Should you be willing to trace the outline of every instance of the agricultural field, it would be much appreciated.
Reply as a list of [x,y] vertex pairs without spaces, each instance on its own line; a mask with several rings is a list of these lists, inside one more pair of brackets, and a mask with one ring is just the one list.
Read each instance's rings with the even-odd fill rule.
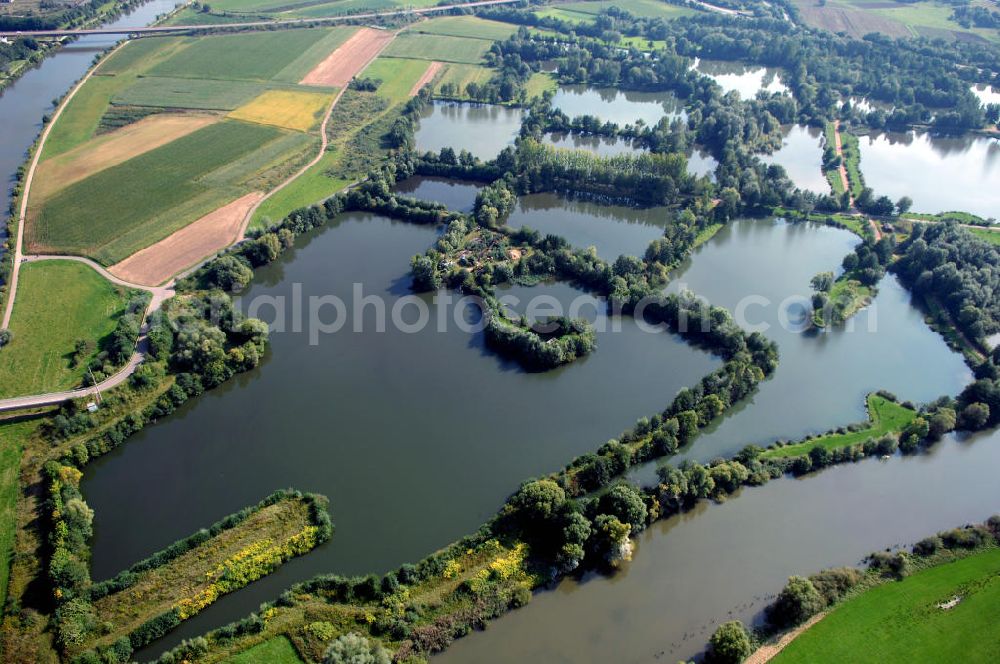
[[411,28],[410,32],[470,38],[476,38],[494,41],[502,41],[517,32],[517,27],[511,24],[483,19],[473,16],[450,16],[433,19],[418,23]]
[[542,18],[549,17],[575,24],[593,23],[596,19],[596,15],[583,12],[570,11],[563,8],[566,7],[562,5],[558,7],[545,7],[534,12],[535,16]]
[[[773,661],[777,664],[840,662],[944,662],[948,661],[993,662],[1000,647],[1000,634],[996,629],[996,617],[1000,612],[1000,549],[992,548],[956,561],[919,571],[899,582],[887,582],[869,590],[837,607],[821,620],[792,641]],[[947,608],[940,607],[957,597],[958,604]]]
[[559,5],[559,9],[564,11],[583,14],[596,15],[612,6],[624,8],[634,15],[643,18],[659,18],[670,19],[695,14],[696,10],[668,3],[661,0],[629,0],[625,2],[618,0],[588,0],[581,2],[573,2]]
[[826,29],[835,32],[844,32],[853,37],[860,38],[869,33],[876,32],[892,37],[926,36],[950,39],[999,41],[1000,37],[999,31],[975,27],[968,29],[951,20],[952,8],[948,3],[931,0],[909,2],[858,0],[831,0],[821,5],[813,0],[793,0],[805,22],[809,25]]
[[[102,263],[111,264],[158,240],[243,193],[246,173],[225,173],[210,183],[205,180],[212,172],[251,156],[284,135],[280,129],[230,120],[208,126],[156,149],[104,170],[71,185],[41,204],[30,208],[26,236],[29,249],[34,252],[61,252],[91,256]],[[263,171],[270,165],[250,162]]]
[[138,79],[135,83],[114,96],[111,101],[116,105],[159,107],[161,108],[230,111],[248,102],[266,89],[265,85],[257,82],[157,77],[145,77]]
[[405,101],[409,98],[413,87],[417,84],[432,65],[425,60],[416,60],[385,57],[380,57],[374,61],[362,72],[361,77],[381,80],[377,93],[394,105]]
[[337,166],[339,159],[338,151],[332,150],[325,153],[320,161],[288,185],[275,193],[259,206],[250,224],[250,229],[263,229],[279,222],[291,211],[315,203],[328,197],[350,184],[352,180],[328,175],[331,170]]
[[272,80],[283,80],[281,74],[286,67],[292,66],[293,71],[304,67],[299,60],[300,54],[307,53],[317,56],[316,63],[326,55],[309,51],[312,46],[328,35],[327,29],[304,29],[299,30],[281,30],[184,38],[187,42],[177,53],[149,70],[150,76],[173,78],[192,78],[265,81]]
[[471,64],[480,63],[488,50],[491,42],[481,39],[410,33],[402,33],[383,51],[386,56]]
[[248,103],[236,109],[229,114],[230,118],[305,132],[318,128],[334,95],[327,93],[292,90],[268,90]]
[[891,432],[900,432],[917,416],[916,412],[876,394],[872,394],[867,397],[867,404],[870,422],[870,426],[858,431],[843,433],[834,433],[816,437],[810,440],[769,450],[763,454],[763,458],[790,458],[804,455],[817,446],[830,450],[852,446]]
[[[134,293],[109,282],[85,264],[73,261],[52,260],[26,263],[21,267],[18,290],[10,325],[12,339],[0,355],[0,398],[65,390],[79,386],[87,370],[87,365],[101,350]],[[79,339],[85,341],[79,358],[76,352],[76,343]]]
[[40,162],[31,191],[33,202],[40,203],[56,192],[91,175],[162,146],[219,120],[218,116],[206,114],[164,114],[151,116],[113,132],[99,136],[68,151]]
[[463,95],[466,87],[469,83],[484,84],[493,76],[493,70],[481,65],[472,65],[449,63],[444,66],[443,71],[437,83],[436,92],[442,85],[451,83],[459,93],[459,97]]

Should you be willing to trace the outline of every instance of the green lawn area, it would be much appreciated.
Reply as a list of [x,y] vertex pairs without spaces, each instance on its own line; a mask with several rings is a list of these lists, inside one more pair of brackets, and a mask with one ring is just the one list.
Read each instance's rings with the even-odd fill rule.
[[473,16],[450,16],[433,19],[416,24],[409,30],[413,32],[471,38],[476,38],[494,41],[504,40],[517,32],[517,27],[507,23],[483,19]]
[[[917,572],[901,581],[882,584],[837,607],[827,616],[795,639],[773,660],[774,664],[864,662],[995,662],[1000,651],[1000,632],[995,621],[1000,613],[1000,550],[993,548],[965,558]],[[946,610],[937,606],[957,596],[962,598],[958,605]]]
[[[10,323],[11,343],[0,350],[0,398],[65,390],[79,386],[86,371],[86,366],[113,330],[133,292],[110,283],[88,266],[75,261],[40,261],[25,263],[20,270],[19,285]],[[92,354],[73,367],[72,359],[75,342],[78,338],[91,342]]]
[[31,211],[27,227],[29,249],[36,252],[59,252],[90,256],[105,264],[111,264],[159,240],[224,203],[245,193],[235,178],[247,176],[243,168],[231,169],[231,179],[216,176],[211,183],[200,181],[212,172],[247,157],[270,142],[288,134],[270,126],[223,120],[70,185],[44,202],[39,209]]
[[831,450],[855,445],[891,432],[899,432],[909,424],[916,416],[916,412],[876,394],[870,394],[867,399],[870,426],[860,431],[820,436],[807,441],[765,451],[762,458],[787,458],[805,455],[815,447],[822,447]]
[[38,427],[40,420],[36,419],[0,423],[0,598],[6,598],[7,589],[16,528],[16,507],[19,473],[19,464],[24,442]]
[[596,15],[581,12],[565,10],[564,5],[559,7],[545,7],[534,12],[535,16],[542,18],[549,17],[576,24],[591,23],[596,20]]
[[198,78],[232,80],[270,80],[274,78],[329,33],[327,29],[303,29],[299,30],[279,30],[217,35],[189,38],[186,46],[171,57],[153,67],[149,73],[154,76],[181,78]]
[[331,196],[348,185],[352,181],[339,178],[332,178],[325,173],[336,165],[338,157],[337,151],[327,151],[319,162],[298,178],[263,202],[257,210],[250,224],[250,229],[262,229],[279,222],[293,210],[311,205]]
[[480,63],[490,46],[490,42],[482,39],[456,37],[439,35],[403,33],[390,43],[384,51],[384,55],[397,57],[474,64]]
[[394,105],[405,101],[409,98],[411,89],[428,69],[430,62],[423,60],[379,57],[368,66],[360,76],[364,77],[378,79],[382,81],[376,93],[389,100],[390,104]]
[[[826,177],[834,194],[838,196],[844,193],[844,188],[838,167],[823,171]],[[835,149],[836,137],[835,124],[832,122],[827,122],[824,129],[824,135],[825,145]]]
[[223,664],[256,664],[264,662],[271,664],[303,664],[303,660],[298,655],[289,640],[283,636],[278,636],[251,648],[241,653],[223,660]]
[[539,72],[533,74],[525,86],[526,92],[529,99],[539,97],[546,91],[555,91],[558,87],[558,83],[554,75],[547,73]]
[[993,230],[985,228],[979,228],[971,227],[966,229],[977,237],[993,244],[1000,245],[1000,231]]

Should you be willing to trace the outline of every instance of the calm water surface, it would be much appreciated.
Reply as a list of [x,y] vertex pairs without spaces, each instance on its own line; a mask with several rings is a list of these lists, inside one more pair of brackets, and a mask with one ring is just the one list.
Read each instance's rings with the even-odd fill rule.
[[523,114],[522,110],[487,104],[474,104],[436,101],[431,103],[422,111],[420,122],[415,134],[416,148],[419,152],[432,151],[437,152],[446,147],[452,147],[457,152],[464,148],[483,161],[493,159],[504,148],[513,144],[519,131]]
[[985,106],[991,104],[1000,104],[1000,89],[987,85],[981,85],[972,86],[971,91],[979,98],[981,103]]
[[790,125],[782,128],[782,147],[770,155],[761,155],[762,161],[769,164],[778,164],[784,167],[792,182],[799,188],[822,194],[830,192],[830,186],[822,171],[823,133],[822,129],[800,125]]
[[[972,377],[961,356],[949,349],[940,336],[927,327],[920,312],[910,304],[910,296],[891,275],[883,278],[873,305],[854,316],[853,327],[834,328],[822,333],[804,331],[812,275],[820,271],[835,270],[858,240],[847,231],[805,224],[791,224],[778,220],[743,220],[729,225],[699,249],[677,273],[669,289],[675,291],[685,288],[732,312],[748,329],[758,329],[779,344],[780,363],[775,373],[742,408],[693,442],[691,448],[671,461],[690,458],[704,462],[718,456],[728,456],[750,443],[767,444],[779,438],[792,439],[865,419],[865,394],[884,388],[903,398],[925,403],[941,395],[956,395]],[[648,467],[636,476],[652,477]]]
[[583,85],[568,85],[559,87],[552,101],[553,108],[560,109],[571,118],[586,115],[595,116],[606,122],[610,122],[621,126],[632,124],[641,119],[648,127],[657,124],[663,117],[674,118],[686,118],[682,102],[669,92],[649,92],[623,91],[612,88],[594,88]]
[[544,235],[552,234],[564,237],[574,246],[579,248],[596,247],[598,256],[611,263],[622,254],[642,256],[650,242],[662,236],[668,217],[668,210],[662,207],[642,208],[602,205],[580,200],[574,200],[552,193],[522,195],[507,224],[515,228],[525,226],[535,229]]
[[[258,370],[196,400],[89,467],[83,491],[96,513],[92,572],[95,579],[107,578],[140,558],[280,488],[290,486],[327,495],[337,533],[330,542],[264,580],[218,602],[143,655],[238,618],[293,583],[320,573],[360,574],[383,571],[420,558],[479,527],[523,479],[559,468],[575,456],[594,449],[645,415],[663,408],[680,388],[694,383],[720,361],[668,334],[644,332],[626,318],[620,332],[598,332],[598,349],[592,356],[550,373],[526,373],[484,349],[481,336],[450,324],[439,334],[435,324],[417,333],[375,331],[374,303],[365,311],[364,333],[352,333],[354,323],[310,346],[307,333],[273,332],[270,358]],[[260,296],[285,297],[335,294],[350,304],[355,282],[393,305],[409,293],[408,259],[434,242],[436,230],[353,213],[258,273],[244,304]],[[536,290],[567,304],[578,294],[571,288],[548,287]],[[450,321],[453,309],[438,308],[425,295],[434,322],[442,309]],[[406,315],[408,323],[417,318],[412,307]],[[593,306],[580,314],[597,316]]]
[[743,99],[753,99],[759,91],[763,90],[770,93],[781,92],[787,92],[788,88],[781,82],[780,69],[749,66],[736,62],[698,59],[695,67],[698,71],[708,76],[721,86],[726,93],[733,91],[738,92]]
[[854,565],[872,551],[916,541],[937,531],[984,519],[1000,510],[1000,487],[994,472],[1000,462],[1000,433],[991,433],[961,442],[949,436],[927,454],[881,462],[875,459],[828,469],[801,479],[783,478],[758,488],[746,489],[721,506],[702,502],[694,511],[653,525],[638,538],[634,560],[611,578],[591,574],[582,581],[565,580],[555,590],[539,592],[530,604],[491,623],[487,630],[456,641],[449,650],[431,660],[441,664],[523,662],[543,664],[620,662],[626,664],[687,661],[700,653],[719,623],[737,618],[748,624],[760,622],[762,611],[791,574],[811,574],[831,566]]
[[884,133],[860,138],[861,168],[867,184],[879,195],[887,195],[894,200],[906,195],[912,197],[914,212],[933,213],[951,211],[967,211],[985,218],[1000,217],[1000,143],[996,138],[972,136],[953,137],[933,136],[928,133]]
[[397,184],[396,191],[403,194],[425,200],[441,203],[447,206],[450,210],[467,213],[473,211],[475,198],[481,188],[479,184],[445,178],[421,176],[413,176]]

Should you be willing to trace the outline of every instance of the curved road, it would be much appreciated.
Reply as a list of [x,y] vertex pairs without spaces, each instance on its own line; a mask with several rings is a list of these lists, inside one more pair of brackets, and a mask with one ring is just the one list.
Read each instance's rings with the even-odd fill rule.
[[411,14],[428,14],[446,11],[457,8],[471,8],[520,2],[523,0],[479,0],[475,2],[453,4],[421,8],[405,9],[382,12],[372,12],[320,18],[310,18],[196,25],[152,26],[132,28],[107,28],[21,31],[0,31],[0,37],[55,37],[116,34],[151,34],[177,32],[214,30],[229,28],[281,27],[306,24],[333,23],[356,20],[372,19]]

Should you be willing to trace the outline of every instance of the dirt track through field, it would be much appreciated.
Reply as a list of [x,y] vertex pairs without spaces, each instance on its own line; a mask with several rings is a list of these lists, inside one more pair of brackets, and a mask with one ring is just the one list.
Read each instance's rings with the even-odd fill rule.
[[342,88],[394,38],[394,32],[369,28],[361,28],[322,61],[299,82],[304,85],[337,87]]
[[34,205],[72,184],[88,177],[93,174],[124,162],[194,132],[219,120],[220,116],[202,113],[173,113],[154,115],[88,141],[65,153],[39,163],[31,204]]
[[429,84],[441,69],[443,67],[443,63],[437,61],[433,61],[418,81],[413,86],[409,92],[410,96],[415,96],[425,85]]
[[241,234],[243,220],[247,213],[264,195],[259,192],[253,192],[215,210],[158,242],[138,252],[109,268],[109,272],[119,278],[134,283],[151,286],[163,283],[176,274],[235,242]]

